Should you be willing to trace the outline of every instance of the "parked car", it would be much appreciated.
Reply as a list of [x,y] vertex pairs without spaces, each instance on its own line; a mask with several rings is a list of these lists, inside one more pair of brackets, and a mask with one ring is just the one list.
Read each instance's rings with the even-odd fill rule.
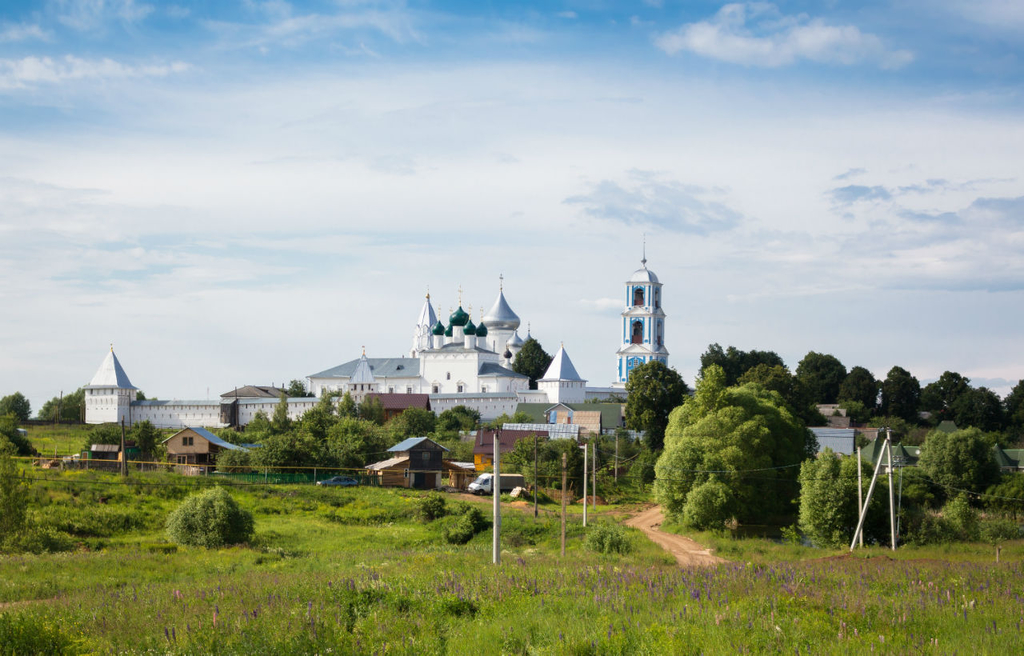
[[359,485],[359,481],[353,477],[345,476],[335,476],[331,478],[319,481],[315,484],[319,486],[355,486]]

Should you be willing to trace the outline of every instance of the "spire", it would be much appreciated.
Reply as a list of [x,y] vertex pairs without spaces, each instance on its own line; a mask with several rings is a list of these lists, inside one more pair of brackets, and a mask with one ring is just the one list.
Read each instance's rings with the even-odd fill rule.
[[88,387],[136,389],[132,384],[123,369],[113,350],[112,344],[111,349],[90,382]]
[[499,274],[499,291],[503,293],[503,274]]
[[643,233],[643,256],[641,261],[643,268],[646,268],[646,233]]

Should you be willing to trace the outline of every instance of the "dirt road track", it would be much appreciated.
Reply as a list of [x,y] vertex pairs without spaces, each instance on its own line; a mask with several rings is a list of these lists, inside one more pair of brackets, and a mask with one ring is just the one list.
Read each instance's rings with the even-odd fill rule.
[[654,506],[627,520],[626,525],[639,529],[650,539],[675,557],[680,566],[687,567],[706,567],[715,565],[726,561],[720,557],[712,555],[710,549],[705,548],[696,542],[686,537],[661,531],[660,527],[665,518],[660,506]]

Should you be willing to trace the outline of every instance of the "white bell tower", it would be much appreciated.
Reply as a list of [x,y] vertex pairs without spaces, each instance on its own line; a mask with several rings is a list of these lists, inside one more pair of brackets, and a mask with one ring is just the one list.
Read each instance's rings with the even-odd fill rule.
[[137,389],[131,383],[116,356],[111,345],[110,350],[89,384],[85,387],[86,423],[90,424],[111,423],[119,423],[123,420],[126,426],[131,426],[131,403],[135,398]]
[[655,360],[659,361],[667,366],[669,354],[664,344],[665,328],[665,314],[661,306],[662,292],[662,285],[655,274],[646,267],[645,246],[641,268],[634,272],[625,285],[625,308],[622,314],[622,342],[617,354],[618,366],[616,386],[624,386],[627,381],[631,370],[637,366]]

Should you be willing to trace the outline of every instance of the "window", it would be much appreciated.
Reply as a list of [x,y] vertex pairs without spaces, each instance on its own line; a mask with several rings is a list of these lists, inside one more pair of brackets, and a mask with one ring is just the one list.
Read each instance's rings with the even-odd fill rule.
[[642,287],[634,288],[633,297],[633,306],[640,306],[644,305],[644,291]]
[[394,388],[393,386],[389,386],[388,388],[388,392],[389,394],[393,394],[394,392]]
[[459,393],[463,393],[464,391],[464,387],[462,384],[458,384],[457,387],[457,392]]
[[412,387],[408,387],[407,385],[406,390],[406,394],[411,394],[412,392]]
[[439,392],[439,385],[437,384],[433,384],[432,387],[432,393],[434,394],[438,394]]
[[640,321],[634,321],[632,324],[631,344],[643,344],[643,323]]
[[450,372],[447,372],[446,375],[446,380],[450,380],[451,379],[451,375]]
[[426,451],[422,451],[422,460],[427,461],[431,460],[430,459],[430,452]]

